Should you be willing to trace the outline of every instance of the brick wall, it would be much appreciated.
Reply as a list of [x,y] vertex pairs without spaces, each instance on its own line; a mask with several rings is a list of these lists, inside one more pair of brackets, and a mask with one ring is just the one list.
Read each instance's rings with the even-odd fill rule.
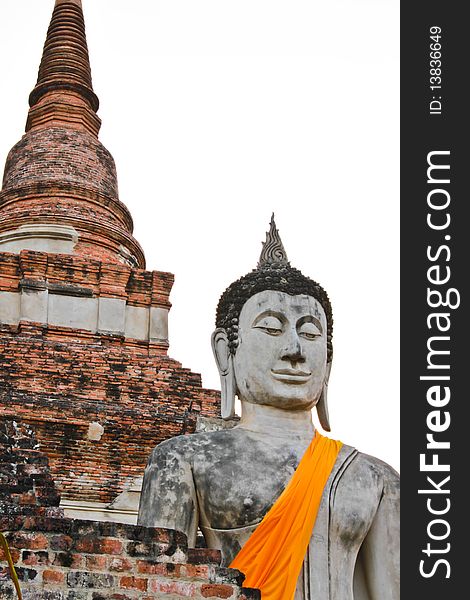
[[[156,444],[172,436],[193,432],[198,415],[217,416],[219,411],[219,393],[202,388],[201,377],[167,355],[167,342],[126,338],[123,334],[109,334],[28,321],[20,316],[17,324],[0,324],[0,419],[16,419],[33,426],[42,448],[49,458],[53,476],[65,499],[109,503],[134,478],[142,475],[148,456]],[[29,303],[35,293],[71,295],[78,289],[99,301],[103,298],[120,299],[125,307],[143,311],[153,309],[168,310],[173,276],[167,273],[151,272],[69,256],[23,251],[20,255],[0,254],[0,292],[15,297],[22,289]],[[98,439],[89,439],[89,425],[96,422],[103,426],[103,435]]]
[[[258,591],[242,588],[243,576],[239,571],[220,567],[220,552],[206,549],[187,549],[185,535],[171,530],[152,529],[129,525],[31,516],[27,518],[0,516],[0,529],[6,533],[25,600],[126,600],[137,599],[218,598],[247,600],[261,597]],[[8,570],[0,550],[0,599],[15,598],[13,586],[8,576]]]
[[[6,536],[21,585],[24,600],[149,600],[153,599],[216,598],[247,600],[260,598],[259,591],[242,588],[243,576],[239,571],[220,567],[220,555],[218,551],[201,548],[188,550],[186,536],[173,530],[148,528],[123,524],[65,519],[58,507],[59,496],[49,472],[47,458],[41,452],[30,428],[11,421],[0,426],[0,529]],[[12,599],[16,597],[3,551],[0,549],[0,599]]]
[[[31,428],[15,421],[2,421],[0,425],[0,516],[36,515],[50,517],[63,517],[63,511],[59,508],[60,496],[51,475],[47,458],[39,449],[39,445]],[[4,532],[1,526],[0,531]]]
[[[142,474],[149,455],[155,445],[172,436],[193,431],[198,413],[217,414],[218,398],[201,388],[200,377],[163,355],[149,356],[140,346],[101,339],[93,335],[77,335],[72,341],[65,331],[39,331],[21,327],[13,333],[3,331],[0,337],[0,418],[15,418],[34,426],[41,446],[49,458],[52,471],[64,498],[110,503],[131,479]],[[88,438],[89,425],[97,421],[104,429],[101,439],[94,441]]]

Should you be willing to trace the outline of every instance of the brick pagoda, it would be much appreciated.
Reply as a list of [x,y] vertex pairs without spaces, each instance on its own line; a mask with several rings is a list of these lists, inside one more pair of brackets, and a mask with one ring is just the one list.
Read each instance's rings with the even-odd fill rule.
[[110,513],[105,518],[123,520],[118,514],[125,495],[135,490],[149,454],[155,444],[171,436],[193,431],[197,415],[217,416],[219,404],[218,393],[202,388],[201,378],[168,356],[168,316],[173,274],[146,270],[144,252],[133,236],[132,217],[119,198],[114,158],[99,140],[98,98],[93,90],[81,0],[56,0],[36,83],[31,95],[25,135],[10,151],[6,163],[0,200],[0,419],[17,421],[33,429],[43,452],[48,456],[51,472],[65,504]]

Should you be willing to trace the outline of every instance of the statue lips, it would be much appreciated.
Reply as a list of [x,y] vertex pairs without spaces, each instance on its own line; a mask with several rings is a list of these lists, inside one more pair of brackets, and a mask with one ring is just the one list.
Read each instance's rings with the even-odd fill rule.
[[272,369],[271,371],[275,379],[285,383],[293,384],[297,384],[297,385],[306,383],[308,381],[312,374],[311,372],[307,372],[296,369],[286,368],[281,369]]

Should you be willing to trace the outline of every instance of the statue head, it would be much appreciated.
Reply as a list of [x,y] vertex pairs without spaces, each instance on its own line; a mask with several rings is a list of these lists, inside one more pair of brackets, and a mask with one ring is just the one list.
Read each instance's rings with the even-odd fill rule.
[[321,425],[325,430],[330,431],[327,406],[327,389],[332,357],[332,310],[327,294],[321,286],[290,265],[274,221],[273,215],[257,268],[231,284],[220,298],[217,309],[216,328],[212,337],[212,345],[221,378],[222,398],[222,417],[227,419],[234,415],[235,394],[243,401],[273,406],[287,410],[309,410],[316,405]]

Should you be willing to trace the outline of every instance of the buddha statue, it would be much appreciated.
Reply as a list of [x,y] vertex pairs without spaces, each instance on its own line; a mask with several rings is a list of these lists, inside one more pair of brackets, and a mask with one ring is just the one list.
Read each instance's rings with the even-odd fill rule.
[[[223,565],[239,567],[239,559],[276,508],[306,476],[301,466],[311,454],[312,440],[322,436],[314,428],[311,409],[316,409],[323,430],[330,431],[327,403],[327,390],[332,360],[332,311],[328,296],[321,286],[290,265],[273,219],[257,268],[229,286],[219,301],[212,345],[221,380],[221,412],[224,419],[233,418],[236,396],[241,402],[241,418],[234,428],[175,437],[159,444],[151,455],[145,472],[138,519],[140,525],[177,529],[187,534],[189,546],[194,546],[199,529],[209,548],[221,549]],[[294,551],[301,551],[300,562],[294,569],[294,583],[291,591],[278,582],[268,591],[247,576],[248,586],[262,588],[262,598],[288,600],[399,600],[399,478],[390,466],[347,445],[336,443],[334,456],[319,489],[317,507],[310,496],[300,499],[305,516],[313,512],[311,523],[303,533],[305,548],[300,543]],[[272,537],[269,547],[264,538],[257,545],[281,553],[288,542],[280,542]],[[294,518],[298,508],[280,508],[285,518]],[[296,540],[297,528],[289,521],[287,535]],[[251,556],[240,563],[248,567],[257,561]],[[286,565],[294,564],[288,556]]]

